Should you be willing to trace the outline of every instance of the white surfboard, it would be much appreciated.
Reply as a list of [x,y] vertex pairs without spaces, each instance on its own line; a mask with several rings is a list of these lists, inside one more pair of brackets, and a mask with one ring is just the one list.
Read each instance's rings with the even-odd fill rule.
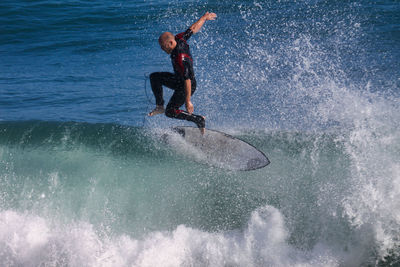
[[270,163],[269,159],[258,149],[246,142],[224,133],[208,129],[203,136],[198,128],[181,126],[173,128],[173,132],[168,134],[164,135],[164,140],[173,148],[185,155],[190,156],[194,159],[217,167],[233,170],[253,170],[265,167]]

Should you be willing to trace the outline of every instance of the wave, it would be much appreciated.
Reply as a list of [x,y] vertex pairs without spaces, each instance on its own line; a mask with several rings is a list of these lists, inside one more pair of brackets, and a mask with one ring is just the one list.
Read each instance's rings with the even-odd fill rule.
[[1,189],[0,196],[0,252],[11,265],[44,262],[54,266],[63,263],[74,266],[83,261],[89,266],[108,265],[160,266],[167,262],[170,266],[202,265],[207,266],[341,266],[356,266],[375,263],[384,264],[396,262],[399,251],[397,209],[400,191],[397,186],[399,177],[398,152],[395,147],[399,145],[397,133],[382,128],[372,133],[366,125],[344,132],[313,133],[254,130],[238,130],[229,132],[251,143],[266,153],[273,163],[267,167],[253,172],[235,172],[222,170],[198,163],[167,148],[159,138],[161,129],[144,128],[107,124],[29,121],[29,122],[0,122],[0,153],[1,157],[0,180]]
[[109,151],[117,151],[122,154],[130,151],[138,153],[146,149],[146,144],[149,144],[151,140],[144,132],[140,133],[139,128],[135,127],[123,126],[115,124],[67,122],[20,121],[15,122],[0,122],[0,129],[1,133],[0,142],[4,145],[25,147],[25,146],[54,149],[55,148],[73,149],[82,146],[98,150]]

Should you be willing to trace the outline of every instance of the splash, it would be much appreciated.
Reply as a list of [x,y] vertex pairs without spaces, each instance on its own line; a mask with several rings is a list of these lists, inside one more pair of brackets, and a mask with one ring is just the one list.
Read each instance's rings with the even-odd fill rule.
[[284,219],[278,210],[270,206],[265,206],[253,212],[246,227],[243,231],[235,231],[216,233],[209,233],[181,225],[171,232],[154,232],[141,239],[134,239],[128,235],[112,236],[106,236],[96,231],[89,223],[79,222],[67,225],[56,224],[37,216],[9,211],[0,212],[0,252],[3,264],[10,265],[36,266],[42,264],[53,266],[59,265],[80,266],[84,262],[86,266],[189,266],[195,265],[210,266],[323,266],[339,266],[340,258],[321,244],[314,251],[306,253],[287,244],[288,233],[284,223]]

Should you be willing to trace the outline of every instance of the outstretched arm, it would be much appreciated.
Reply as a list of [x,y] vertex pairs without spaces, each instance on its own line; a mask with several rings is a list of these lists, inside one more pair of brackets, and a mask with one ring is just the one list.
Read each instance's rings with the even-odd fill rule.
[[210,20],[216,20],[214,19],[218,16],[214,13],[212,13],[206,12],[200,19],[193,24],[190,28],[192,30],[193,34],[197,33],[201,28],[204,25],[205,21]]

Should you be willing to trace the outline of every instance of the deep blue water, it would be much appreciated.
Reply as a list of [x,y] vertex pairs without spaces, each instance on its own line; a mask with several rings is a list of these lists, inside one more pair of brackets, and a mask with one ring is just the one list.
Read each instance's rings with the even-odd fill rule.
[[[229,266],[364,266],[391,265],[399,261],[400,231],[400,133],[400,3],[396,1],[78,1],[3,1],[0,6],[0,258],[5,266],[61,266]],[[212,167],[170,150],[158,136],[170,126],[188,124],[161,116],[149,119],[145,115],[155,105],[147,75],[155,71],[172,71],[170,59],[158,46],[158,35],[164,31],[178,33],[185,30],[206,11],[216,12],[218,20],[206,22],[202,30],[189,40],[198,87],[192,99],[196,112],[207,116],[207,127],[228,132],[257,146],[271,159],[269,167],[251,172],[233,172]],[[172,93],[165,88],[166,101]]]

